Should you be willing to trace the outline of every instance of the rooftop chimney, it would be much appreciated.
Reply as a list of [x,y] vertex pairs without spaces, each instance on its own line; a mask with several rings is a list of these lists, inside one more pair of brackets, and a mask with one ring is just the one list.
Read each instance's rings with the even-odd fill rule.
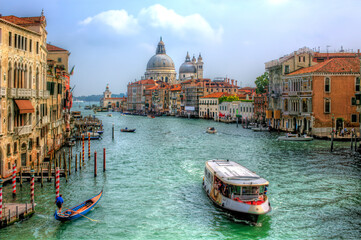
[[237,85],[238,87],[237,83],[237,79],[235,82],[236,87]]
[[234,84],[234,79],[232,79],[231,81],[232,83],[232,87]]

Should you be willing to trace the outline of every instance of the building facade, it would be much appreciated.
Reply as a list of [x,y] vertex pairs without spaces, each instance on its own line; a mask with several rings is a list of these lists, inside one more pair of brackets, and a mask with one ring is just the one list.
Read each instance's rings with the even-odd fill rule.
[[179,80],[182,81],[190,79],[199,79],[203,78],[203,60],[200,53],[197,61],[194,55],[191,62],[190,57],[188,51],[186,57],[186,58],[184,63],[180,66],[179,71]]
[[0,17],[0,98],[0,174],[4,179],[10,175],[12,166],[14,164],[19,167],[24,167],[39,163],[44,157],[46,153],[45,148],[47,125],[39,119],[48,116],[47,107],[47,99],[49,99],[49,93],[46,89],[47,56],[46,43],[47,36],[45,16],[42,14],[38,17],[27,17],[5,16]]
[[100,99],[100,107],[102,107],[111,108],[115,110],[120,111],[127,110],[122,107],[124,104],[122,103],[127,101],[128,100],[124,97],[112,97],[112,94],[110,90],[109,89],[109,85],[108,83],[105,90],[103,93],[103,98]]

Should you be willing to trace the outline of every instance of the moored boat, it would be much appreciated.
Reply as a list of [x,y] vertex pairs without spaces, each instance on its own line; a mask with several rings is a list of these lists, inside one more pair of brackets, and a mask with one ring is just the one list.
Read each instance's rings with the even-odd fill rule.
[[284,136],[282,136],[278,137],[278,140],[285,141],[312,141],[313,139],[313,137],[305,135],[292,134],[288,133]]
[[213,134],[217,133],[217,130],[213,127],[208,127],[206,131],[208,133]]
[[106,115],[109,117],[112,117],[112,114],[110,113]]
[[135,132],[136,129],[130,129],[124,128],[126,129],[121,129],[121,132]]
[[269,128],[268,127],[264,127],[260,126],[262,127],[255,127],[251,128],[253,131],[258,132],[262,132],[269,131]]
[[55,211],[54,216],[56,220],[62,221],[66,221],[73,220],[80,217],[84,216],[87,213],[98,203],[102,196],[103,192],[103,189],[100,193],[76,206],[66,210],[62,212]]
[[220,160],[210,160],[205,163],[205,174],[203,182],[203,187],[209,197],[216,205],[240,218],[253,222],[257,222],[259,216],[267,213],[271,211],[270,203],[267,195],[266,195],[269,182],[246,168],[235,162],[226,160]]

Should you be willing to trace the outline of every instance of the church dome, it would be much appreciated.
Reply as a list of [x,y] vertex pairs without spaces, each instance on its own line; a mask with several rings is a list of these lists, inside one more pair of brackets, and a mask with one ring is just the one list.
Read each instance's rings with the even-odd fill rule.
[[190,61],[189,53],[187,51],[187,54],[185,62],[181,65],[179,70],[179,74],[184,73],[196,73],[196,69],[195,65],[191,62]]
[[157,54],[153,56],[152,56],[148,62],[147,66],[147,70],[166,69],[175,69],[173,60],[167,55],[165,54]]
[[193,63],[189,62],[184,62],[180,67],[179,71],[180,75],[182,73],[196,73],[196,68]]
[[147,71],[150,70],[163,70],[161,69],[170,70],[175,70],[174,63],[172,59],[166,54],[165,45],[161,38],[159,43],[158,44],[156,52],[156,55],[152,56],[148,62],[147,67]]

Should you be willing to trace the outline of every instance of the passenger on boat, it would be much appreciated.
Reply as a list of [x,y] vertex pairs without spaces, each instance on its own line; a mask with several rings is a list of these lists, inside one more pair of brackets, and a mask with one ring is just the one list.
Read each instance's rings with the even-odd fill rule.
[[55,202],[57,207],[58,207],[59,210],[57,211],[61,212],[61,209],[64,201],[62,197],[62,194],[60,194],[59,197],[57,197]]

